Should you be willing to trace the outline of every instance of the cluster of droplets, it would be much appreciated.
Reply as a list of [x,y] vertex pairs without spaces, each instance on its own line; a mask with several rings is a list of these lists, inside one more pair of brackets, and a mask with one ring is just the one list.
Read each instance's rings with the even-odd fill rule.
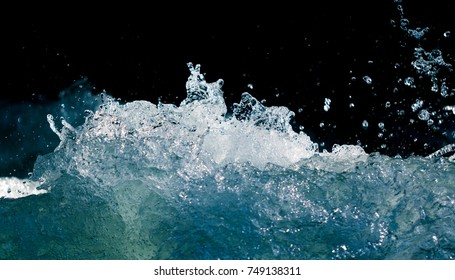
[[[452,71],[452,65],[444,60],[442,51],[438,49],[434,49],[430,51],[425,50],[420,44],[420,41],[429,30],[428,26],[424,28],[418,27],[411,29],[410,26],[410,21],[404,17],[404,11],[400,1],[394,1],[399,4],[397,7],[400,12],[401,19],[400,20],[400,28],[410,36],[418,40],[417,45],[414,49],[414,59],[411,64],[418,74],[429,78],[431,82],[431,91],[435,92],[439,92],[442,97],[447,97],[451,94],[445,79],[438,79],[438,74],[441,69],[447,69],[448,71]],[[408,77],[404,79],[404,84],[415,89],[415,81],[413,77]],[[443,37],[448,38],[450,35],[450,31],[443,32]]]
[[432,84],[431,91],[435,92],[439,92],[442,97],[449,97],[449,90],[447,85],[445,79],[441,79],[440,85],[438,85],[438,79],[437,75],[441,68],[446,68],[452,71],[452,65],[445,62],[442,56],[442,52],[438,49],[435,49],[430,52],[425,51],[422,47],[415,48],[414,56],[415,60],[411,63],[414,68],[418,73],[426,76],[430,78]]
[[[423,90],[419,83],[424,81],[428,81],[430,86],[429,93],[436,93],[439,95],[435,98],[447,98],[455,95],[455,90],[450,88],[450,84],[444,76],[448,72],[452,72],[452,64],[448,62],[441,50],[437,48],[431,49],[429,52],[422,44],[424,38],[430,31],[430,27],[413,27],[409,19],[406,18],[401,0],[394,0],[399,13],[399,21],[391,20],[392,26],[396,27],[405,32],[407,38],[411,38],[412,44],[415,44],[413,51],[413,58],[409,65],[415,72],[402,77],[398,77],[397,83],[405,86],[410,90]],[[427,99],[428,94],[423,94],[418,98],[409,107],[416,116],[409,119],[409,124],[415,124],[418,122],[425,122],[431,130],[439,131],[442,124],[446,121],[445,117],[449,116],[448,112],[455,114],[455,106],[446,105],[439,109],[435,103]],[[399,102],[395,102],[387,100],[383,104],[386,109],[392,109],[394,105],[398,105],[407,100],[403,96],[403,100]],[[382,123],[378,123],[379,130],[377,137],[383,140],[386,140]],[[362,79],[366,85],[373,85],[373,78],[368,75],[364,75]],[[403,107],[396,110],[397,117],[401,119],[405,114],[407,108]],[[362,129],[367,129],[371,126],[366,119],[361,123]],[[393,89],[394,97],[392,98],[397,98],[400,91],[398,86]],[[447,38],[451,36],[451,31],[445,31],[442,37]],[[395,63],[394,68],[398,69],[402,67],[400,63]],[[402,47],[406,47],[407,43],[402,43]],[[324,110],[327,107],[325,103]],[[381,147],[386,146],[383,143]],[[352,109],[354,106],[349,105]],[[353,76],[352,80],[356,80]],[[432,98],[436,97],[432,94]]]

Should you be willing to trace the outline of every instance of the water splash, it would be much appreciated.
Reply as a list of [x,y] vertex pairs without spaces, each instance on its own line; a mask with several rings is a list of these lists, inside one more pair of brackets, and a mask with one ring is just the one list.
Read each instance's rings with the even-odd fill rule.
[[304,132],[295,133],[289,123],[294,113],[283,107],[267,107],[248,93],[243,93],[240,102],[234,105],[232,114],[227,113],[220,81],[208,84],[198,65],[189,64],[190,74],[187,84],[187,98],[179,105],[135,101],[123,104],[106,95],[101,107],[87,115],[84,124],[74,127],[63,121],[59,131],[52,117],[48,117],[51,128],[61,139],[58,149],[37,159],[28,186],[32,186],[30,194],[40,190],[41,195],[16,197],[4,196],[0,201],[0,212],[4,218],[0,235],[0,258],[21,259],[314,259],[453,259],[455,211],[454,164],[440,156],[454,150],[452,145],[426,158],[414,157],[403,159],[365,153],[360,146],[334,145],[331,152],[318,152],[319,148]]
[[[419,47],[415,49],[414,56],[415,60],[411,63],[418,73],[425,75],[430,78],[432,83],[431,90],[434,92],[438,92],[440,87],[439,88],[438,81],[439,81],[437,76],[441,68],[446,68],[451,71],[452,69],[452,65],[445,62],[442,56],[442,52],[436,48],[430,52],[425,51],[423,48]],[[441,91],[441,96],[447,97],[447,87],[444,80],[442,80],[441,87],[443,88]]]

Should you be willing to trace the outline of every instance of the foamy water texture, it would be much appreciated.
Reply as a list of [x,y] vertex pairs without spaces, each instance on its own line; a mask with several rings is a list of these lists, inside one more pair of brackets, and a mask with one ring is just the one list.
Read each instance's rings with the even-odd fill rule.
[[336,145],[331,153],[321,152],[305,133],[295,133],[288,122],[294,114],[285,107],[266,107],[248,93],[243,94],[231,113],[227,113],[222,90],[223,80],[207,83],[198,66],[189,65],[191,74],[187,82],[187,97],[179,106],[138,101],[122,104],[106,95],[101,107],[94,112],[88,111],[84,124],[74,127],[67,121],[56,121],[52,115],[47,115],[50,125],[61,141],[55,151],[38,158],[31,176],[27,181],[11,178],[0,178],[0,213],[2,220],[0,235],[0,259],[287,259],[453,259],[455,254],[455,164],[440,155],[453,150],[451,146],[430,157],[393,158],[377,154],[366,154],[360,146]]

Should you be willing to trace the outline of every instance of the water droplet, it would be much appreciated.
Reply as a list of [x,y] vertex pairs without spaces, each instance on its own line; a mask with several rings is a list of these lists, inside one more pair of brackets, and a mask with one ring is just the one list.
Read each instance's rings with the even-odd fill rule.
[[362,123],[362,127],[366,129],[367,127],[368,129],[369,124],[367,120],[364,120]]
[[422,120],[428,120],[430,116],[429,112],[427,110],[423,109],[418,113],[418,118]]
[[[409,20],[405,18],[404,18],[400,20],[400,25],[401,29],[406,30],[407,30],[407,26],[409,25]],[[401,12],[403,11],[401,7],[401,5],[398,6],[400,11]]]
[[323,107],[326,112],[330,109],[331,100],[329,98],[325,98],[324,103],[324,107]]
[[350,108],[354,108],[355,106],[355,104],[354,103],[350,103],[349,106]]
[[363,79],[367,84],[371,84],[372,83],[372,79],[368,76],[366,74],[363,78]]
[[430,118],[427,122],[428,126],[430,126],[434,124],[434,121],[431,119]]
[[446,106],[445,105],[444,110],[451,111],[452,111],[452,112],[455,116],[455,106]]
[[420,108],[422,107],[423,103],[423,101],[418,99],[417,99],[415,103],[411,105],[412,111],[415,112]]
[[[440,89],[439,88],[436,82],[437,80],[437,78],[435,82],[434,80],[432,85],[431,90],[431,91],[436,92]],[[435,79],[431,79],[433,80]]]
[[250,83],[246,86],[250,89],[253,89],[253,85]]
[[451,32],[449,31],[447,31],[443,33],[444,37],[447,38],[450,36]]
[[396,22],[392,19],[391,21],[390,19],[390,24],[394,27],[396,27]]
[[302,125],[300,125],[299,128],[300,131],[303,131],[304,130],[304,126]]
[[379,122],[378,125],[378,127],[382,130],[383,130],[385,126],[383,122]]
[[321,121],[320,126],[321,128],[325,126],[326,125],[322,122]]
[[442,56],[442,54],[441,50],[437,49],[433,49],[430,54],[430,58],[436,59]]
[[448,96],[448,88],[445,81],[444,80],[441,84],[441,90],[440,92],[441,96],[446,97]]
[[391,106],[391,104],[388,100],[385,104],[386,109],[387,108],[390,108]]
[[417,27],[417,28],[413,30],[414,29],[409,29],[408,32],[409,34],[417,39],[419,39],[424,36],[424,35],[429,29],[428,27],[424,28]]
[[303,108],[299,108],[298,111],[299,113],[303,112]]
[[415,88],[414,82],[414,78],[412,77],[407,77],[406,79],[405,77],[404,84],[407,86]]

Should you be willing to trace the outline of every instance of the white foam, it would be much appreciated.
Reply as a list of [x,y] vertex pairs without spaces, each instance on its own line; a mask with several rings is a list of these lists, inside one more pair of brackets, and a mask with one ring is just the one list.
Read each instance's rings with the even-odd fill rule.
[[46,193],[47,191],[43,189],[37,189],[43,182],[38,182],[26,179],[21,179],[14,177],[0,177],[0,199],[5,198],[12,199],[19,198],[31,195],[36,195]]
[[205,137],[202,148],[209,153],[214,161],[218,164],[225,164],[235,162],[249,162],[258,168],[262,168],[269,163],[286,167],[303,159],[311,157],[316,151],[316,146],[305,133],[294,133],[290,134],[277,131],[260,128],[248,122],[241,122],[237,120],[230,122],[211,130]]

